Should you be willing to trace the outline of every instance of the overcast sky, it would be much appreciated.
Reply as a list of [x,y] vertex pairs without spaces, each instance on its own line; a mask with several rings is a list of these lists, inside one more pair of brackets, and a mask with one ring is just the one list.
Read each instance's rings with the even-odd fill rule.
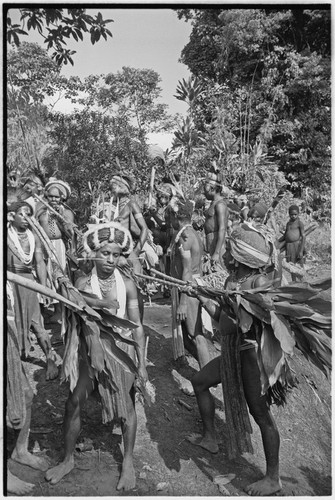
[[[172,114],[177,113],[185,115],[187,110],[186,104],[173,97],[179,80],[188,78],[190,74],[186,66],[178,62],[183,48],[188,41],[191,30],[191,24],[177,19],[177,14],[170,8],[166,8],[163,4],[150,8],[136,8],[129,6],[122,8],[97,8],[94,3],[87,10],[93,17],[100,11],[104,18],[114,20],[107,26],[114,36],[92,45],[90,41],[89,35],[84,36],[84,42],[69,41],[66,47],[77,52],[73,55],[74,66],[70,65],[63,66],[62,73],[66,76],[78,76],[82,78],[92,74],[102,74],[115,73],[121,70],[123,66],[127,66],[139,69],[152,69],[158,73],[162,80],[160,86],[162,88],[161,101],[169,106],[168,112]],[[158,143],[164,149],[171,146],[172,134],[150,134],[153,143]],[[42,37],[35,31],[29,31],[27,36],[22,36],[22,41],[38,43],[45,48]],[[54,109],[64,112],[73,110],[71,103],[61,100]],[[19,13],[17,9],[10,12],[13,21],[19,22]],[[33,7],[33,3],[26,6]]]
[[[85,36],[84,41],[77,43],[71,40],[66,46],[77,53],[73,56],[74,66],[69,64],[63,67],[62,73],[66,76],[76,75],[81,77],[85,77],[91,74],[101,74],[114,73],[120,70],[125,66],[141,69],[153,69],[161,76],[162,101],[169,105],[169,112],[174,113],[178,112],[185,115],[187,105],[173,97],[179,80],[183,78],[188,78],[190,74],[186,66],[178,62],[182,50],[188,40],[192,25],[178,19],[175,11],[162,6],[158,8],[136,8],[128,7],[115,9],[111,8],[89,8],[90,14],[95,15],[100,11],[105,19],[114,19],[108,26],[114,37],[108,37],[106,42],[103,38],[95,45],[90,44],[89,35]],[[22,36],[22,40],[39,43],[44,48],[43,39],[33,30],[28,37]]]

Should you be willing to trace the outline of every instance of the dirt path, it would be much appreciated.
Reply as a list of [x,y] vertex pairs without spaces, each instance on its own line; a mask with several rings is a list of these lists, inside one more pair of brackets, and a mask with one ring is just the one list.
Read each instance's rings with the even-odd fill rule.
[[[9,460],[10,470],[22,479],[37,484],[31,496],[219,496],[244,496],[243,488],[260,477],[264,472],[264,462],[260,433],[252,421],[254,454],[245,454],[237,460],[229,461],[225,454],[226,431],[221,386],[214,390],[216,406],[216,426],[220,441],[220,452],[215,456],[188,443],[184,438],[188,433],[201,431],[201,423],[195,398],[183,393],[171,374],[174,369],[183,377],[190,378],[198,368],[193,358],[188,357],[189,366],[181,368],[173,362],[170,323],[170,307],[166,300],[158,300],[146,305],[144,320],[145,328],[150,337],[148,356],[153,365],[148,368],[149,377],[156,388],[156,403],[150,407],[137,403],[138,427],[135,449],[135,464],[137,476],[137,487],[127,494],[117,492],[116,488],[122,456],[120,447],[121,431],[118,425],[102,425],[100,403],[95,399],[89,400],[83,412],[83,423],[76,453],[76,468],[57,485],[52,486],[45,481],[43,474]],[[299,387],[290,395],[288,405],[284,408],[272,408],[281,434],[281,447],[280,454],[283,489],[280,495],[289,496],[331,495],[331,415],[330,382],[297,352],[291,364],[300,382]],[[60,458],[62,450],[62,421],[68,390],[67,384],[59,385],[59,381],[46,382],[44,366],[39,349],[35,348],[31,358],[26,364],[36,391],[34,403],[30,439],[30,446],[35,452],[47,455],[53,464]],[[214,481],[214,477],[225,475],[229,481],[220,491]],[[12,436],[9,432],[7,443],[8,450],[12,443]],[[211,349],[213,356],[219,353],[212,344]],[[63,347],[59,346],[55,349],[61,356]]]

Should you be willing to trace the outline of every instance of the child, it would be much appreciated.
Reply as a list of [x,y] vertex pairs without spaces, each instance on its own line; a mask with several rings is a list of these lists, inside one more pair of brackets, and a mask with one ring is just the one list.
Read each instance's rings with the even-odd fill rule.
[[[286,226],[285,234],[279,238],[279,242],[285,241],[286,249],[286,258],[287,262],[298,263],[303,267],[303,257],[305,245],[305,235],[304,226],[302,222],[299,217],[299,209],[297,205],[291,205],[289,208],[289,216],[290,218]],[[293,272],[292,275],[292,280],[296,281],[297,277]]]

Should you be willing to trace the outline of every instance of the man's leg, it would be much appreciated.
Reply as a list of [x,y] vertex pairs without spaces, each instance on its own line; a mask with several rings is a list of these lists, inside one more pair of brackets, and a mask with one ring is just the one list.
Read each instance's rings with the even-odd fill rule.
[[187,438],[191,443],[202,447],[212,453],[218,453],[218,445],[216,440],[214,423],[215,407],[214,401],[209,389],[221,382],[220,371],[220,356],[212,360],[193,377],[191,381],[193,386],[203,424],[203,436],[192,435]]
[[[196,350],[196,354],[195,358],[197,359],[201,370],[210,360],[210,356],[209,352],[207,339],[203,335],[202,331],[202,327],[201,308],[200,303],[197,298],[188,297],[187,302],[187,310],[186,329],[188,334],[191,338],[190,342],[194,342]],[[186,344],[185,347],[189,350]]]
[[75,446],[80,430],[81,425],[80,416],[81,410],[88,397],[93,391],[95,387],[95,382],[90,378],[88,368],[85,362],[81,360],[79,370],[79,377],[77,385],[72,393],[70,393],[66,404],[64,423],[64,458],[61,463],[47,471],[45,477],[51,484],[55,484],[58,482],[74,468],[74,455]]
[[280,490],[282,487],[279,475],[279,453],[280,439],[278,430],[275,422],[270,410],[266,395],[262,396],[261,391],[260,374],[257,362],[257,355],[255,349],[249,349],[241,352],[241,368],[244,391],[249,410],[255,421],[260,428],[265,456],[266,462],[266,474],[264,478],[246,487],[247,493],[251,495],[270,495]]
[[32,320],[31,324],[31,328],[35,334],[38,343],[46,357],[46,380],[52,380],[58,377],[58,368],[55,362],[55,353],[52,349],[51,343],[49,335],[45,329],[44,329],[43,325],[36,321]]
[[126,421],[122,420],[122,428],[124,452],[121,475],[116,490],[130,490],[134,488],[136,484],[136,477],[133,462],[133,452],[135,443],[137,426],[137,418],[135,408],[135,393],[133,384],[134,380],[132,376],[129,376],[129,383],[128,381],[129,393],[127,390],[127,410],[128,416]]
[[17,462],[22,464],[27,465],[35,469],[45,471],[49,468],[49,464],[46,459],[42,457],[38,457],[34,455],[28,451],[28,446],[29,434],[31,419],[31,410],[33,397],[33,393],[31,388],[27,388],[25,392],[26,402],[26,417],[23,426],[19,431],[15,446],[11,456],[12,459]]

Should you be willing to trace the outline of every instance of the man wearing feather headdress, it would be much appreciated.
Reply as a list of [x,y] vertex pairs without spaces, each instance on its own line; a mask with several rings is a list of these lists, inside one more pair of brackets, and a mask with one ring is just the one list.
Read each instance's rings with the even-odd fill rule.
[[[83,333],[79,338],[79,345],[76,349],[74,362],[69,361],[68,354],[71,350],[69,346],[64,355],[64,376],[70,378],[70,393],[66,406],[64,427],[65,443],[65,456],[63,462],[47,472],[46,479],[55,484],[74,468],[74,449],[80,430],[80,410],[88,397],[94,390],[98,390],[101,398],[104,423],[119,417],[121,422],[124,444],[124,454],[121,475],[116,490],[129,490],[135,487],[136,478],[133,463],[133,454],[136,432],[135,389],[135,375],[118,360],[118,356],[129,355],[132,366],[137,360],[138,382],[144,386],[148,378],[145,363],[145,348],[144,333],[140,318],[136,286],[132,280],[121,274],[117,268],[121,255],[127,256],[132,252],[133,244],[130,232],[118,222],[93,225],[83,236],[83,246],[86,254],[95,264],[89,275],[78,278],[75,286],[81,291],[88,305],[96,309],[130,320],[134,326],[133,330],[122,330],[122,334],[115,331],[107,333],[100,329],[100,333],[88,332],[85,324],[80,325]],[[77,376],[73,378],[73,368],[79,364]]]
[[[258,363],[256,350],[257,346],[255,331],[251,328],[242,334],[240,351],[241,377],[245,399],[252,415],[261,431],[267,467],[265,477],[257,482],[247,486],[246,491],[251,495],[270,495],[280,490],[282,486],[279,475],[279,447],[280,441],[278,429],[271,413],[269,394],[263,392],[264,387],[261,386],[261,375]],[[226,282],[226,290],[246,290],[263,286],[267,281],[263,270],[272,264],[276,266],[277,258],[277,252],[270,238],[268,239],[256,229],[246,224],[242,224],[240,228],[235,229],[230,236],[227,251],[225,255],[226,266],[232,271]],[[218,453],[218,446],[215,435],[214,422],[214,402],[209,389],[222,382],[224,388],[223,369],[227,365],[221,356],[212,360],[199,372],[192,378],[192,383],[198,404],[203,423],[203,436],[193,435],[187,437],[192,444],[205,448],[212,453]],[[236,335],[237,327],[236,320],[225,311],[224,306],[198,295],[205,309],[219,324],[219,329],[223,339]],[[244,451],[252,451],[249,434],[252,430],[246,430],[247,437]],[[232,418],[237,420],[238,415],[233,413]],[[230,403],[225,397],[225,405]],[[225,351],[224,343],[221,352]]]

